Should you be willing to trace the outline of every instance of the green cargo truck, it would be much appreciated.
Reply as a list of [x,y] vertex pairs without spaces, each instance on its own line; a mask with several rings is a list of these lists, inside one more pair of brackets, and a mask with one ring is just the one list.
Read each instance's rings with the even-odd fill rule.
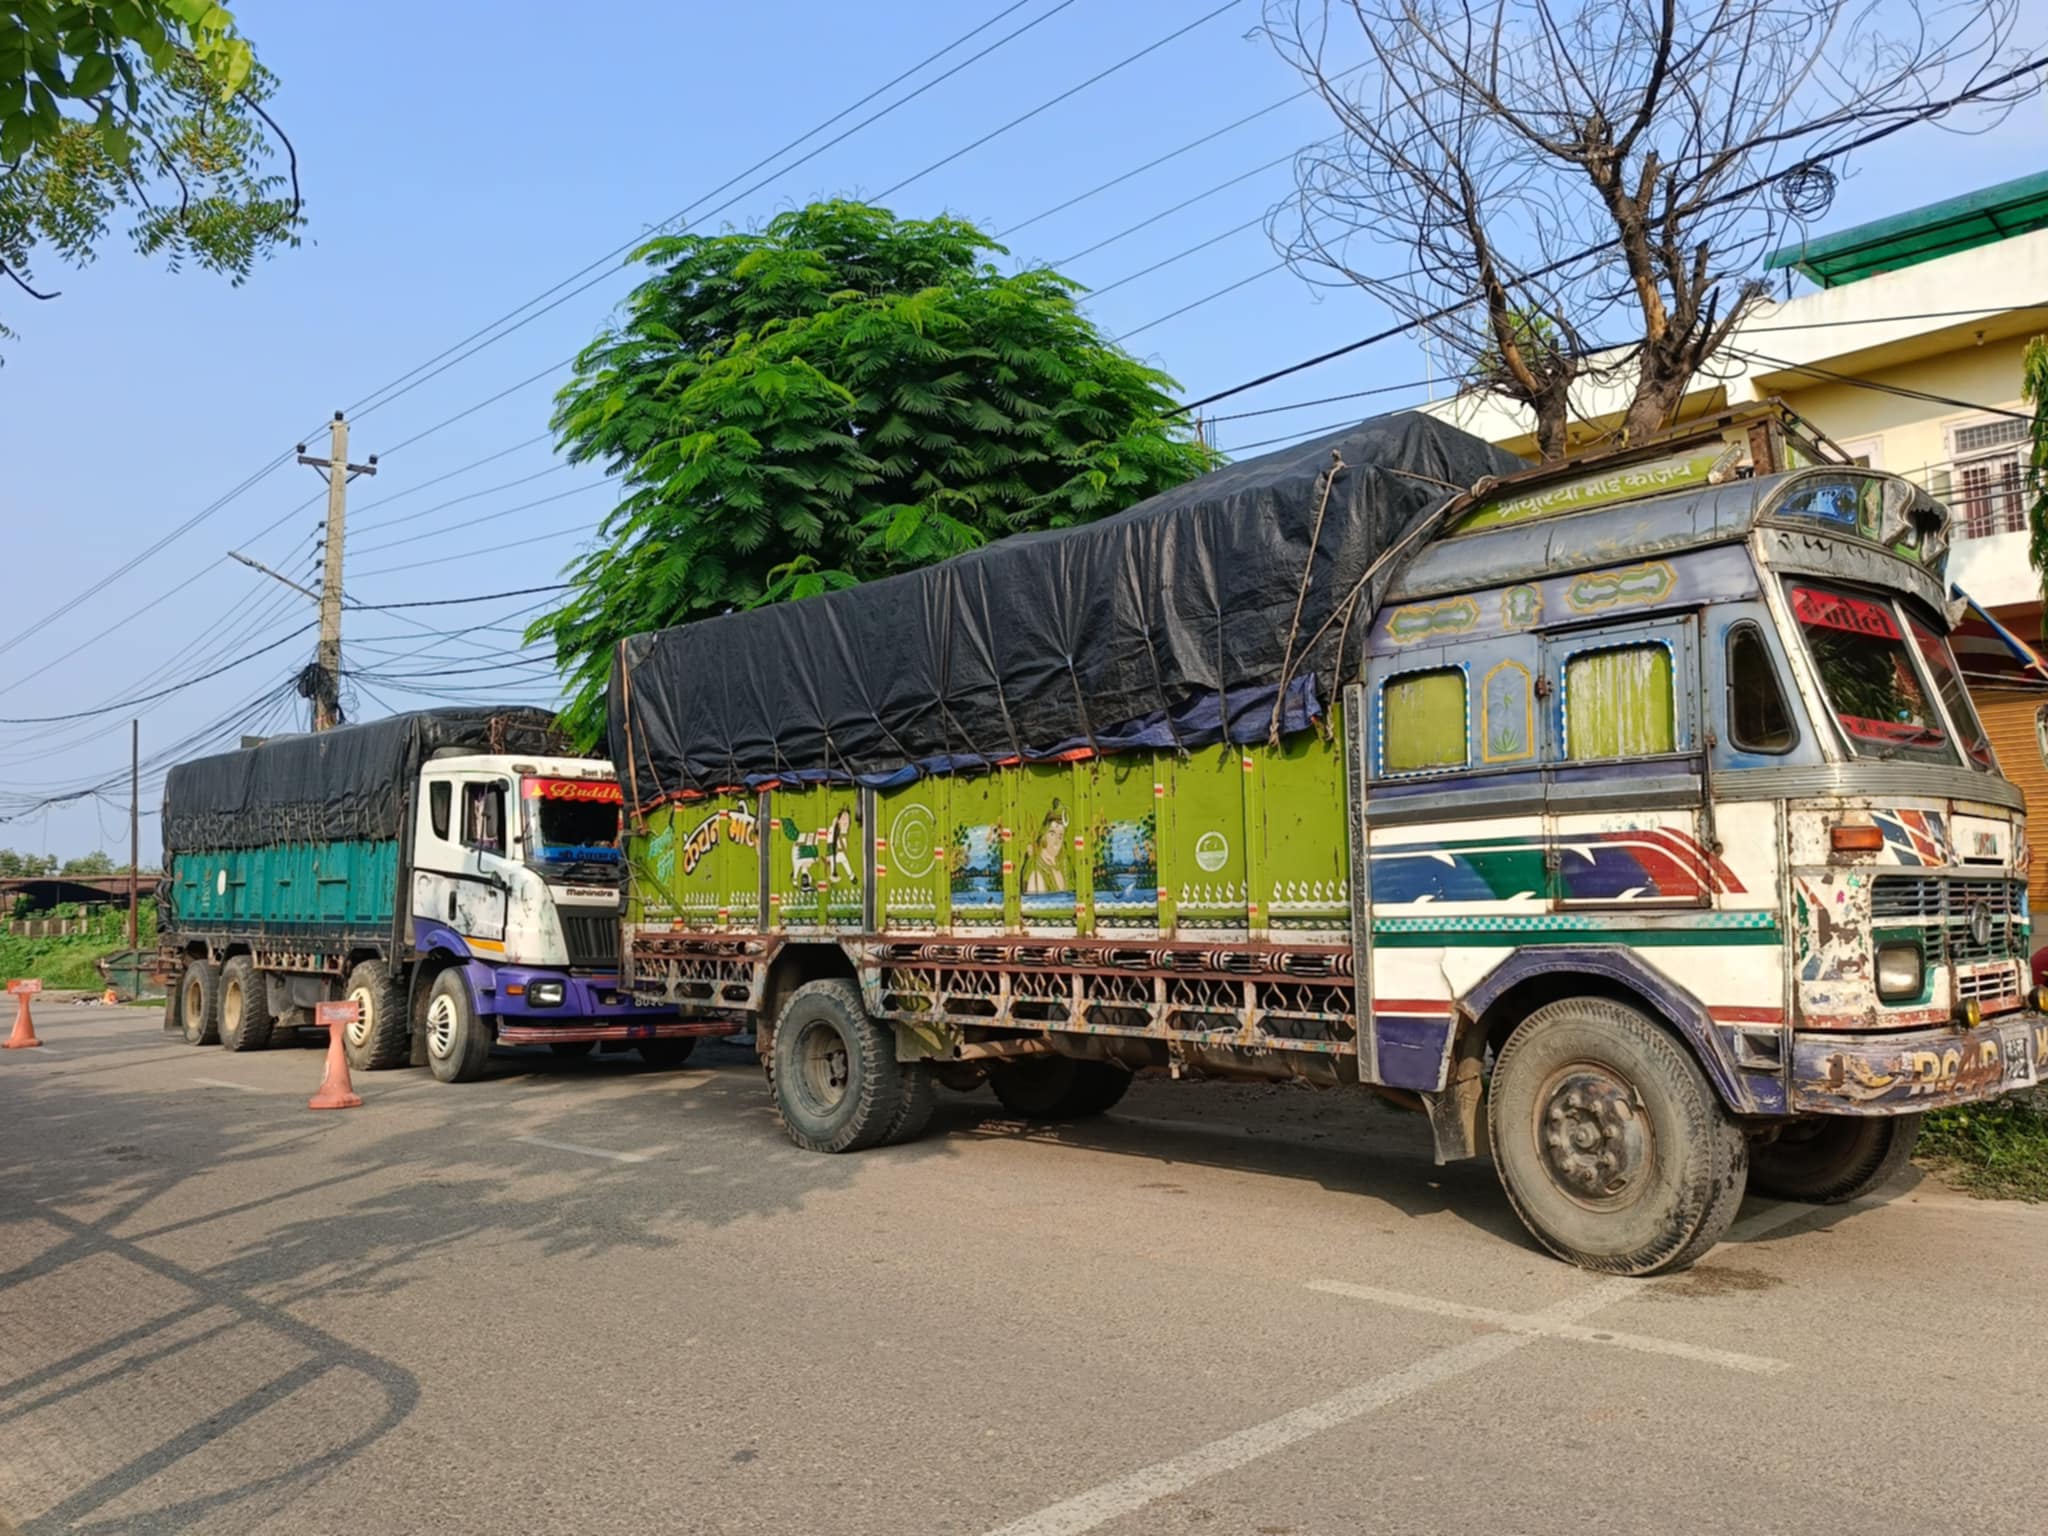
[[1393,416],[1224,470],[1090,527],[1006,541],[923,572],[626,641],[613,670],[610,742],[629,806],[626,984],[647,1000],[750,1015],[785,1128],[799,1146],[834,1153],[909,1139],[930,1120],[935,1083],[983,1078],[1019,1114],[1069,1119],[1114,1105],[1137,1070],[1304,1081],[1424,1110],[1439,1161],[1491,1152],[1513,1208],[1550,1251],[1594,1270],[1644,1275],[1687,1265],[1718,1240],[1747,1189],[1824,1202],[1876,1189],[1904,1165],[1924,1111],[2029,1087],[2048,1066],[2048,1018],[2030,981],[2023,801],[1997,765],[1949,651],[1948,512],[1905,480],[1839,462],[1786,415],[1769,411],[1703,423],[1618,454],[1533,471],[1426,417]]
[[638,1002],[618,984],[621,792],[607,762],[563,755],[548,715],[536,710],[449,709],[406,714],[179,764],[166,779],[159,939],[162,965],[171,973],[166,1024],[192,1044],[261,1049],[278,1030],[308,1025],[319,1002],[347,1000],[359,1005],[343,1039],[354,1068],[423,1064],[447,1082],[477,1077],[493,1044],[547,1044],[566,1054],[616,1046],[662,1066],[680,1064],[700,1036],[730,1032],[731,1024],[682,1018],[673,1004]]

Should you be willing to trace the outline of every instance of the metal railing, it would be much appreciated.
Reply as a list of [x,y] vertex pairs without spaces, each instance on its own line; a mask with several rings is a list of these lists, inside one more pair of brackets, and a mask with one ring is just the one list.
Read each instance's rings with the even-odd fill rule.
[[2024,454],[2017,449],[2008,453],[1942,462],[1900,472],[1948,506],[1955,519],[1952,536],[1958,541],[2026,530],[2028,498],[2027,475]]

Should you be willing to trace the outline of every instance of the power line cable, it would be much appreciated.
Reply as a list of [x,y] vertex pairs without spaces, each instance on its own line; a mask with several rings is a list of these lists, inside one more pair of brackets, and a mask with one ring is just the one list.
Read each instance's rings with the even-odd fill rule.
[[[368,414],[509,336],[546,313],[613,276],[617,271],[608,265],[620,255],[659,236],[661,231],[701,204],[828,126],[844,117],[1015,11],[1024,0],[1020,0],[928,57],[920,63],[779,151],[722,184],[651,229],[616,247],[535,298],[529,300],[441,354],[369,395],[350,412],[359,416]],[[1076,0],[1058,0],[1057,4],[922,85],[795,160],[774,170],[770,175],[704,215],[707,219],[810,161],[884,117],[891,114],[1071,6]],[[508,325],[504,324],[547,297],[560,293],[553,301]],[[588,281],[576,282],[602,266],[608,269]],[[478,340],[496,329],[496,334]]]
[[1054,267],[1064,268],[1196,204],[1294,158],[1296,152],[1292,152],[1215,185],[1093,243],[1082,250],[1053,262]]
[[126,699],[101,708],[51,716],[0,718],[0,725],[42,724],[93,717],[117,711],[127,711],[139,704],[149,702],[203,682],[267,653],[316,628],[317,624],[309,623],[278,640],[240,657],[222,666],[180,683],[136,698]]

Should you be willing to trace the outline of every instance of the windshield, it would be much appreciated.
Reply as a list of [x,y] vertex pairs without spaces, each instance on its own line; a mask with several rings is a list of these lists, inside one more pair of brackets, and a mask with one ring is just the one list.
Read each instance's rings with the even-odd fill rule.
[[1831,707],[1855,754],[1862,758],[1955,764],[1958,757],[1913,659],[1915,647],[1909,645],[1892,602],[1797,583],[1789,588],[1793,614],[1801,627]]
[[622,793],[616,781],[527,778],[521,781],[525,804],[529,862],[565,879],[614,879],[621,860],[620,840]]
[[1909,616],[1908,622],[1928,673],[1932,677],[1951,724],[1971,762],[1985,771],[1996,771],[1996,764],[1988,738],[1975,712],[1947,641],[1919,620]]

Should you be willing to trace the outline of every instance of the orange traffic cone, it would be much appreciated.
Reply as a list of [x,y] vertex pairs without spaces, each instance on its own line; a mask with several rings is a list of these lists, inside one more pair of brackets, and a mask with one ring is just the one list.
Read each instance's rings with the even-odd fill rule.
[[39,1047],[44,1043],[36,1036],[30,1010],[30,993],[20,992],[18,996],[18,1010],[11,1035],[0,1048],[11,1049]]
[[362,1106],[363,1100],[353,1092],[340,1023],[329,1026],[330,1041],[326,1058],[324,1078],[319,1090],[309,1101],[309,1109],[342,1109]]

